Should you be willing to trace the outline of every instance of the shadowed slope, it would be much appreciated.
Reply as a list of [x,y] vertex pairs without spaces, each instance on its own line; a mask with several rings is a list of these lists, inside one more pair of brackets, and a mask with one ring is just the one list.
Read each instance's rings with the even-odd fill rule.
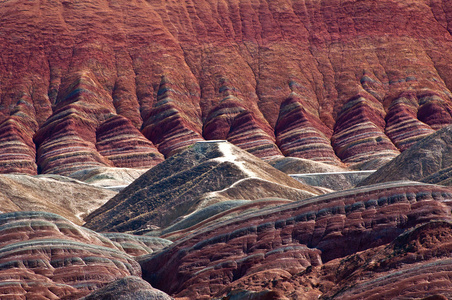
[[389,299],[400,298],[419,299],[428,295],[437,295],[439,300],[441,295],[448,300],[452,295],[451,289],[452,283],[449,278],[452,271],[452,261],[450,253],[452,245],[450,239],[452,232],[452,226],[450,222],[442,221],[433,221],[418,226],[402,234],[385,247],[380,247],[355,254],[341,261],[337,267],[337,280],[334,287],[326,293],[325,297],[331,299],[368,299],[376,295],[382,298]]

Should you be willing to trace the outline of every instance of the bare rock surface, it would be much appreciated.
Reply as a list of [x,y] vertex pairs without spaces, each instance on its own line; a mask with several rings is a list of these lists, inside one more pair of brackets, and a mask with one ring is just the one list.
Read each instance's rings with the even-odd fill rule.
[[207,1],[116,1],[43,2],[23,0],[13,1],[0,2],[1,19],[0,24],[0,144],[3,150],[0,159],[0,172],[69,174],[84,169],[99,167],[150,167],[162,159],[177,154],[198,141],[215,138],[226,139],[265,160],[287,156],[313,159],[337,165],[362,166],[372,163],[374,167],[392,159],[422,137],[452,123],[452,45],[449,2],[416,0],[404,3],[395,0],[347,1],[298,0],[249,2],[245,0]]
[[385,182],[396,180],[407,180],[422,181],[427,177],[426,182],[437,183],[447,179],[448,170],[452,165],[452,126],[448,126],[444,128],[418,142],[393,160],[379,169],[373,174],[362,181],[360,185],[364,185],[376,183]]
[[80,225],[84,223],[83,218],[90,213],[105,203],[111,198],[117,194],[117,192],[112,191],[89,185],[73,179],[62,176],[50,175],[41,175],[37,176],[5,174],[0,174],[0,206],[3,212],[26,211],[46,211],[61,215],[75,223]]
[[94,186],[114,189],[116,186],[119,190],[127,186],[146,172],[148,169],[119,168],[107,167],[96,167],[98,168],[84,169],[70,174],[69,177],[86,183]]
[[96,130],[96,148],[99,153],[113,163],[115,167],[144,168],[151,168],[164,160],[164,157],[151,142],[144,137],[137,128],[135,128],[131,121],[121,115],[116,115],[102,123]]
[[138,256],[147,254],[151,254],[160,250],[171,244],[172,242],[166,239],[155,237],[146,236],[140,235],[141,236],[122,233],[111,232],[109,233],[101,233],[106,237],[116,244],[118,248],[132,256]]
[[225,141],[211,141],[198,143],[178,155],[174,156],[153,168],[143,175],[100,208],[85,218],[87,227],[99,231],[132,231],[151,230],[153,226],[163,228],[198,210],[219,202],[238,199],[253,200],[270,197],[278,197],[294,200],[306,198],[323,193],[323,191],[300,183],[274,168],[247,152]]
[[[260,291],[272,280],[289,280],[313,269],[317,270],[331,262],[368,249],[374,249],[391,242],[406,230],[417,225],[435,220],[444,221],[452,221],[450,202],[452,191],[445,187],[409,182],[394,182],[324,195],[242,215],[236,218],[208,225],[200,228],[186,237],[182,237],[163,251],[151,257],[141,256],[139,260],[142,266],[144,278],[150,281],[153,286],[177,297],[202,298],[206,299],[226,292],[229,285],[234,286],[242,281],[242,288]],[[327,277],[331,281],[337,280],[333,266],[325,277],[324,288],[328,286]],[[317,287],[313,293],[316,297],[326,292],[327,288],[323,292]],[[294,291],[294,285],[289,283],[291,287],[283,294],[288,295]],[[302,277],[306,284],[311,279]]]
[[431,299],[449,299],[452,295],[451,289],[452,283],[448,278],[452,271],[452,261],[450,255],[451,244],[449,238],[452,232],[452,226],[450,221],[434,221],[421,224],[412,229],[408,230],[386,246],[368,250],[351,256],[341,261],[337,269],[337,281],[335,286],[325,294],[325,298],[336,299],[368,299],[376,295],[381,298],[392,299],[417,299],[430,295]]
[[374,173],[374,171],[348,171],[346,172],[331,172],[317,173],[295,174],[290,174],[291,177],[305,184],[318,187],[322,187],[337,191],[342,190],[350,189],[354,187],[359,183],[370,175]]
[[445,185],[448,186],[452,186],[452,165],[451,167],[445,168],[429,176],[425,177],[421,180],[423,182],[435,184]]
[[153,288],[149,283],[138,277],[134,276],[129,276],[117,280],[109,284],[82,298],[84,300],[102,300],[106,299],[129,300],[169,300],[174,299],[163,292]]
[[141,276],[141,269],[132,257],[116,247],[114,243],[107,238],[90,230],[75,225],[66,219],[55,214],[43,212],[15,212],[0,215],[0,276],[1,280],[0,293],[4,298],[11,299],[23,298],[30,299],[76,299],[88,294],[92,291],[120,278],[132,275]]
[[268,163],[275,168],[287,174],[317,173],[340,172],[344,172],[348,170],[347,168],[336,166],[307,159],[291,157],[283,157],[285,158],[275,159]]

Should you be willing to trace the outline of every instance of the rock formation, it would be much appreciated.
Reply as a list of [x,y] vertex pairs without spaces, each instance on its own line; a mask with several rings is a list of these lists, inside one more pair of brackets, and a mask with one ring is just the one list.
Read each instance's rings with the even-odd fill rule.
[[185,151],[168,159],[150,170],[122,191],[103,206],[85,218],[87,227],[99,231],[133,231],[150,230],[156,226],[162,229],[183,218],[213,204],[229,200],[255,200],[271,197],[276,197],[294,200],[302,199],[323,193],[322,190],[302,184],[243,150],[225,141],[199,142]]
[[[172,299],[347,299],[380,298],[441,299],[452,298],[451,227],[452,178],[452,4],[451,0],[411,1],[379,0],[224,0],[70,1],[0,0],[0,173],[23,173],[0,176],[0,297],[32,299],[109,299]],[[377,170],[354,189],[348,178],[309,181],[317,188],[297,181],[286,174]]]
[[138,169],[128,168],[102,167],[96,167],[92,168],[85,169],[72,173],[70,178],[82,181],[88,184],[93,186],[102,187],[115,190],[121,190],[130,184],[148,170],[143,168]]
[[365,251],[351,256],[346,259],[332,263],[331,268],[335,264],[337,280],[334,287],[323,296],[335,299],[366,299],[377,295],[383,298],[420,298],[426,295],[431,295],[431,299],[446,299],[451,297],[451,282],[443,279],[452,269],[449,252],[451,247],[448,238],[452,232],[452,223],[444,221],[431,221],[409,230],[397,237],[394,241],[387,245]]
[[101,300],[106,299],[129,300],[169,300],[174,299],[163,292],[153,288],[149,283],[138,277],[134,276],[129,276],[118,280],[111,283],[82,298],[84,300]]
[[226,139],[259,157],[269,160],[286,156],[312,159],[341,166],[345,164],[358,169],[375,169],[396,156],[422,137],[452,123],[452,42],[450,26],[451,12],[447,9],[449,2],[416,0],[408,3],[393,0],[349,1],[261,1],[254,3],[244,1],[118,1],[40,2],[20,0],[1,2],[0,39],[0,145],[3,150],[0,159],[0,172],[71,174],[84,169],[103,167],[149,167],[203,139]]
[[[442,246],[430,244],[431,249],[426,252],[403,243],[403,237],[396,238],[407,229],[427,222],[452,220],[450,204],[452,193],[449,188],[409,182],[396,182],[325,195],[251,213],[204,227],[199,228],[196,232],[181,238],[158,254],[150,257],[144,256],[139,258],[144,278],[154,286],[172,295],[200,299],[207,299],[227,293],[228,287],[239,286],[259,292],[281,280],[287,283],[275,288],[288,297],[297,290],[296,284],[301,291],[314,288],[313,295],[331,294],[327,284],[334,285],[334,281],[346,277],[349,271],[344,271],[340,278],[341,268],[329,267],[340,259],[346,264],[362,251],[368,250],[382,257],[390,257],[391,249],[384,255],[374,249],[392,242],[404,252],[414,251],[413,256],[407,257],[402,254],[395,261],[400,259],[409,261],[410,265],[405,268],[407,274],[400,277],[395,274],[390,277],[397,265],[376,265],[382,272],[382,278],[387,275],[387,284],[400,280],[403,285],[403,290],[398,283],[385,288],[384,294],[392,297],[404,295],[410,291],[417,297],[426,293],[425,289],[418,287],[414,281],[404,280],[413,276],[416,268],[427,267],[436,259],[433,254],[423,257],[421,253],[433,253]],[[299,278],[304,274],[308,274],[312,269],[324,271],[323,278],[312,279],[310,284],[307,278]],[[439,228],[436,234],[424,235],[432,241],[443,232]],[[446,258],[437,262],[444,263],[444,274],[450,274]],[[430,287],[427,292],[444,292],[442,288]],[[355,278],[365,287],[366,281],[357,273]],[[351,290],[359,296],[360,287],[351,285]],[[346,279],[342,288],[354,282]],[[384,288],[375,278],[375,287]],[[442,253],[447,257],[448,242]],[[367,264],[358,261],[359,265],[366,269]],[[416,237],[412,243],[416,248]],[[333,291],[344,291],[339,287]],[[436,265],[431,265],[432,273]],[[439,274],[436,280],[442,280]],[[408,231],[405,236],[411,236]],[[447,239],[447,233],[442,239]],[[420,265],[416,266],[415,259]]]
[[127,118],[120,116],[114,116],[107,120],[98,127],[96,133],[96,147],[99,154],[111,161],[115,167],[146,168],[151,168],[164,160],[163,155],[157,151],[156,147],[139,132]]
[[425,181],[431,183],[438,183],[447,180],[450,176],[450,168],[452,164],[452,126],[448,126],[427,137],[426,137],[401,154],[390,162],[379,169],[360,183],[361,186],[369,184],[385,182],[397,180],[402,180]]
[[41,175],[37,176],[6,174],[0,174],[0,206],[2,212],[27,211],[46,211],[60,215],[79,225],[84,223],[83,218],[88,214],[101,206],[118,193],[95,187],[76,180],[61,176],[51,175]]
[[156,237],[144,236],[139,236],[128,234],[111,232],[113,233],[103,233],[103,235],[111,240],[118,248],[127,253],[133,256],[138,256],[146,254],[151,254],[171,244],[172,242],[168,240]]
[[92,289],[97,289],[117,279],[132,275],[137,276],[141,275],[140,267],[133,257],[118,249],[113,242],[101,235],[74,224],[55,214],[40,212],[14,212],[0,215],[0,278],[2,283],[0,287],[0,293],[3,297],[12,299],[23,298],[44,299],[79,298],[90,293]]

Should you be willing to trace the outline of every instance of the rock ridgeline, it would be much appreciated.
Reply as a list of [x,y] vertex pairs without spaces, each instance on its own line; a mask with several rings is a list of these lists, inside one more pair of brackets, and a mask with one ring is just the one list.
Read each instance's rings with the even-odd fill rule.
[[397,157],[379,169],[374,173],[358,184],[362,186],[369,184],[387,182],[397,180],[406,180],[421,181],[429,183],[448,185],[452,184],[451,178],[452,172],[452,126],[448,126],[427,137],[417,143]]
[[340,166],[345,164],[364,169],[375,169],[396,156],[415,142],[452,122],[452,42],[450,26],[451,12],[443,9],[448,3],[418,0],[407,3],[392,0],[352,1],[249,1],[115,1],[42,2],[21,0],[0,2],[0,147],[0,172],[51,173],[66,175],[85,169],[100,167],[149,168],[198,141],[206,139],[225,139],[259,157],[269,160],[285,156],[311,159]]
[[[303,184],[272,167],[256,157],[226,141],[206,141],[196,143],[184,152],[167,159],[147,172],[98,209],[85,218],[87,227],[97,231],[140,232],[163,229],[173,224],[173,230],[179,230],[208,218],[212,215],[230,208],[247,204],[256,200],[275,197],[289,201],[303,199],[325,193],[321,189]],[[282,204],[279,200],[270,199],[255,205],[261,208],[264,202],[269,205]]]

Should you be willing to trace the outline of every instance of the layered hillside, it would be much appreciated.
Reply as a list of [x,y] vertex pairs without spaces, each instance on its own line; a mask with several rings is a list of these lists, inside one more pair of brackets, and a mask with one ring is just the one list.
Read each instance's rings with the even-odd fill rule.
[[437,183],[447,185],[451,185],[452,149],[452,126],[447,126],[433,134],[424,138],[390,162],[379,169],[374,173],[362,181],[359,185],[364,186],[364,185],[401,180],[406,180],[421,181],[431,183]]
[[57,215],[43,212],[15,212],[17,213],[0,214],[0,276],[1,280],[0,293],[4,299],[63,299],[76,299],[88,294],[93,290],[101,287],[117,279],[127,276],[141,276],[141,268],[132,257],[124,252],[108,239],[99,234],[78,226]]
[[7,1],[0,4],[0,172],[71,174],[81,170],[100,167],[149,168],[202,139],[225,139],[266,160],[285,156],[311,159],[332,164],[374,169],[396,156],[418,140],[452,122],[452,66],[451,5],[448,0],[403,2],[391,0],[347,1],[302,0],[150,1]]
[[274,299],[317,299],[322,296],[326,299],[371,299],[376,296],[386,299],[402,298],[419,299],[427,295],[440,294],[450,297],[452,284],[449,277],[452,271],[450,261],[451,207],[452,191],[445,187],[409,182],[394,182],[329,194],[250,213],[228,220],[223,220],[198,229],[194,232],[179,239],[156,255],[139,257],[143,272],[143,277],[155,287],[177,297],[195,299],[228,298],[230,291],[248,289],[248,294],[267,293],[273,294]]
[[325,193],[322,189],[303,184],[272,167],[256,157],[226,141],[211,141],[209,142],[199,142],[181,153],[170,158],[148,171],[102,206],[85,218],[87,227],[97,231],[141,232],[154,231],[161,229],[166,233],[187,228],[204,221],[210,217],[233,208],[259,209],[266,206],[272,206],[306,198]]
[[90,213],[107,202],[107,201],[118,193],[116,192],[96,187],[68,178],[62,176],[48,175],[43,175],[35,176],[12,174],[0,174],[0,209],[2,213],[21,211],[45,211],[60,215],[79,225],[84,223],[84,218]]
[[[452,91],[452,0],[185,0],[78,0],[0,0],[0,173],[24,173],[0,175],[0,298],[14,299],[307,299],[452,299]],[[355,183],[371,173],[357,188]]]
[[[329,299],[371,299],[375,297],[393,299],[447,299],[452,297],[451,237],[452,233],[452,191],[450,187],[410,181],[387,182],[335,192],[302,184],[249,153],[225,141],[198,142],[184,151],[174,155],[148,171],[87,217],[85,225],[101,233],[76,225],[64,218],[49,212],[12,212],[0,215],[0,294],[7,298],[72,299],[174,299]],[[55,175],[3,175],[22,183],[23,194],[17,205],[44,207],[46,194],[55,203],[54,208],[64,213],[70,194],[88,184]],[[98,185],[103,180],[125,180],[138,174],[125,170],[103,168],[77,172]],[[282,158],[274,165],[284,169],[338,171],[339,167],[297,158]],[[445,128],[419,142],[405,153],[446,132],[450,128]],[[82,207],[91,196],[80,193],[75,200]],[[24,188],[29,186],[44,190],[40,198]],[[449,150],[427,152],[436,157],[445,157]],[[19,198],[4,185],[6,197]],[[52,186],[42,184],[51,179]],[[92,193],[100,188],[90,187]],[[57,192],[50,194],[50,186]]]

